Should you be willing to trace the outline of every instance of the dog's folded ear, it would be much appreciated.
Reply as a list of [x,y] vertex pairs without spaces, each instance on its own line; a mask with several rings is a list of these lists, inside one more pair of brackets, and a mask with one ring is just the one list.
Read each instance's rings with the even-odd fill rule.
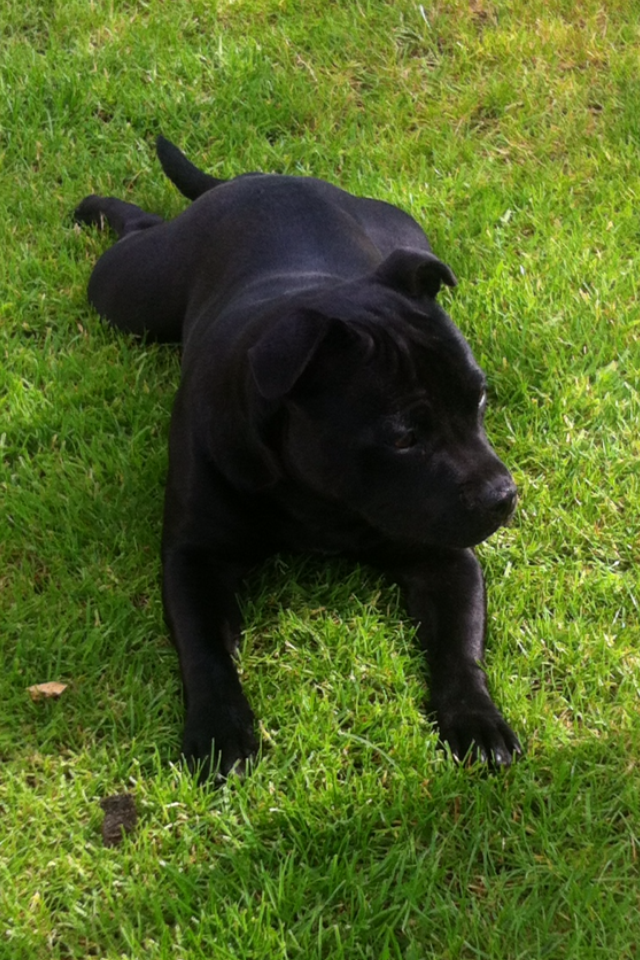
[[255,382],[260,393],[265,399],[273,400],[281,398],[290,392],[307,367],[332,326],[340,322],[311,309],[295,311],[276,322],[248,352],[249,361]]
[[429,252],[406,248],[399,248],[389,255],[376,270],[374,276],[382,283],[410,296],[418,298],[424,296],[435,298],[439,292],[442,284],[452,287],[457,286],[457,280],[451,268]]

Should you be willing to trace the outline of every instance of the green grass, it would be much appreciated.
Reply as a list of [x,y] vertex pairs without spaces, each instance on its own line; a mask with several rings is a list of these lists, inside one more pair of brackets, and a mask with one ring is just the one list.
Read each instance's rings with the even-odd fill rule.
[[[211,960],[336,960],[501,960],[636,957],[640,948],[640,632],[638,625],[640,530],[640,20],[635,0],[453,0],[447,3],[302,0],[110,0],[4,0],[0,17],[0,331],[2,355],[0,563],[3,670],[0,695],[0,960]],[[521,503],[516,522],[480,548],[491,599],[488,668],[494,694],[527,746],[527,757],[504,777],[453,767],[421,712],[425,695],[419,658],[396,590],[365,569],[278,558],[256,574],[246,594],[242,674],[262,728],[263,756],[249,779],[200,789],[177,763],[181,716],[177,663],[161,615],[158,554],[168,419],[180,367],[175,351],[138,345],[103,328],[84,300],[88,275],[108,238],[72,227],[70,213],[85,193],[113,193],[170,216],[185,206],[153,160],[153,139],[160,130],[218,176],[255,169],[316,175],[398,204],[415,214],[462,282],[445,300],[492,383],[489,433],[519,482]],[[102,847],[100,797],[127,790],[136,794],[138,830],[116,849]],[[60,701],[32,704],[26,687],[50,679],[70,684]]]

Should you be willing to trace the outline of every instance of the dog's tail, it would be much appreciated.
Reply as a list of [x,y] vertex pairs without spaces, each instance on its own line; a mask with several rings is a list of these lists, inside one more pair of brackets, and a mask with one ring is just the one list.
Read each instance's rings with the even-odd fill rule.
[[163,169],[168,178],[174,183],[181,193],[189,199],[193,201],[207,191],[225,182],[202,171],[189,161],[179,148],[162,136],[158,136],[156,143],[157,154]]

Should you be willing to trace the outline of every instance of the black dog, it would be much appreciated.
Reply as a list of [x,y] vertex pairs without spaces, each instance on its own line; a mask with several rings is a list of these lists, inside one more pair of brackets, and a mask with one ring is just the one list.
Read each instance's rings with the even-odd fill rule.
[[451,269],[434,256],[423,231],[409,215],[383,202],[359,198],[313,178],[252,174],[222,182],[200,171],[172,144],[160,137],[157,151],[166,174],[194,204],[170,223],[115,198],[87,197],[75,211],[78,223],[109,223],[121,239],[99,259],[89,283],[89,302],[117,328],[159,340],[183,342],[182,378],[173,413],[163,538],[163,592],[166,614],[179,655],[186,697],[185,756],[225,774],[256,753],[255,722],[234,668],[233,653],[241,625],[235,594],[249,569],[279,550],[345,555],[383,570],[401,585],[429,662],[432,706],[443,739],[454,753],[507,767],[522,748],[490,698],[481,664],[485,630],[485,597],[482,573],[472,549],[512,517],[517,496],[512,478],[489,444],[482,424],[486,401],[485,379],[464,339],[435,299],[442,284],[457,284]]

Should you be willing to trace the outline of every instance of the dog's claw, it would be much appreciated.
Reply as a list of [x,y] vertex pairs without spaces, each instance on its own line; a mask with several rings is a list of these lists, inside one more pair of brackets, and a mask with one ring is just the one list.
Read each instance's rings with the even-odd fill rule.
[[509,754],[505,752],[500,748],[496,748],[493,752],[492,757],[493,763],[497,766],[509,766],[511,762],[511,758]]

